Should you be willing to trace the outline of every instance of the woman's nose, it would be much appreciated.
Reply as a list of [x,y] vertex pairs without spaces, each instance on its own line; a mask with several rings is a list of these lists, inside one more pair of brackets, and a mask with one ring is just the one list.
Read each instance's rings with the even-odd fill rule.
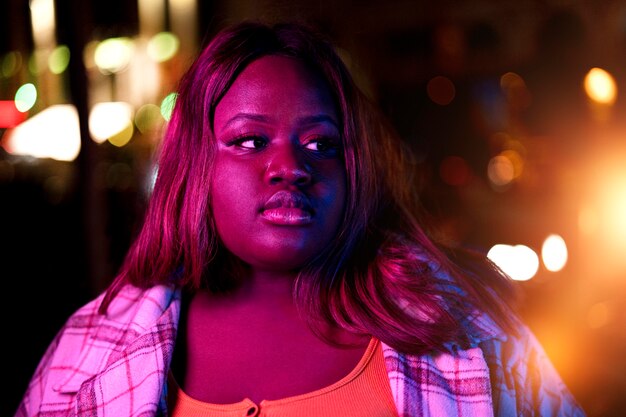
[[311,181],[312,177],[310,168],[303,159],[304,155],[299,155],[298,145],[289,143],[289,144],[276,145],[271,155],[271,158],[268,164],[265,176],[267,181],[271,184],[278,184],[283,182],[299,186],[308,185]]

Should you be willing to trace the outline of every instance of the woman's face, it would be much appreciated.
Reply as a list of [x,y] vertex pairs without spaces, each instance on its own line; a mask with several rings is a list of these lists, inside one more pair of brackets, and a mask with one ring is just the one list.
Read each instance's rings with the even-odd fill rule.
[[340,122],[329,88],[321,78],[296,59],[278,56],[265,56],[249,64],[237,78],[216,107],[213,128],[217,146],[215,169],[212,179],[212,209],[218,234],[227,249],[252,267],[270,271],[296,270],[320,252],[336,234],[343,214],[346,189]]

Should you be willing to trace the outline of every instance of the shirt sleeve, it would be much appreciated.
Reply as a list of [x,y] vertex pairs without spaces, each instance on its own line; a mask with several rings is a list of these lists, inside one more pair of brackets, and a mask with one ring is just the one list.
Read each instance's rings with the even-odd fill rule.
[[585,413],[564,383],[540,344],[532,332],[524,325],[520,323],[518,335],[509,335],[506,340],[492,339],[480,343],[490,372],[494,416],[535,416],[548,417],[552,416],[567,417],[584,417]]

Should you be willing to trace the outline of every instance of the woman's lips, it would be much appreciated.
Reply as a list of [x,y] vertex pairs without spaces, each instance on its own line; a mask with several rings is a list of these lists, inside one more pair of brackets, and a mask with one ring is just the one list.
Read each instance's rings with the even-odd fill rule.
[[311,224],[313,217],[313,213],[312,206],[307,196],[302,193],[284,190],[281,190],[272,195],[265,203],[260,211],[261,217],[272,224],[281,225],[290,225],[297,226]]
[[279,207],[279,208],[264,209],[261,213],[261,217],[271,223],[279,225],[304,225],[312,223],[312,217],[311,213],[300,208]]

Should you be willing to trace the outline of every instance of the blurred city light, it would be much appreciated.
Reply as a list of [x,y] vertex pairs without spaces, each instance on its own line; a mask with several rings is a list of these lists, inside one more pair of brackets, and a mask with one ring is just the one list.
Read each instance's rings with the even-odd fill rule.
[[453,83],[449,78],[442,76],[437,76],[429,80],[426,87],[429,98],[435,103],[444,106],[450,104],[453,100],[455,96],[456,92],[455,87]]
[[[131,125],[131,136],[132,134],[132,124],[133,110],[130,104],[123,102],[106,102],[95,104],[89,114],[89,130],[92,138],[96,143],[101,143],[111,139],[128,130],[128,126]],[[127,143],[130,138],[123,134],[123,139],[117,138],[112,141],[118,146],[122,146]]]
[[20,53],[16,51],[11,51],[4,55],[1,62],[0,75],[6,78],[8,78],[16,74],[22,64],[22,57]]
[[175,105],[176,99],[178,94],[174,92],[167,95],[162,101],[160,106],[160,110],[163,117],[166,121],[169,121],[171,117],[171,114]]
[[56,44],[55,11],[54,0],[30,0],[29,6],[30,5],[33,39],[36,49],[45,48],[52,48]]
[[134,127],[133,123],[129,120],[122,130],[107,139],[113,145],[117,147],[122,147],[126,145],[132,138],[134,133]]
[[70,57],[70,51],[68,47],[64,45],[60,45],[53,50],[50,54],[48,58],[48,66],[50,70],[53,74],[60,74],[64,72],[67,68],[69,63]]
[[522,77],[516,73],[512,72],[507,72],[500,77],[500,85],[507,98],[509,104],[517,110],[527,108],[531,103],[531,95]]
[[493,185],[497,187],[502,187],[507,185],[512,182],[515,177],[515,167],[513,163],[506,155],[500,154],[490,159],[487,170],[488,178]]
[[162,31],[165,25],[165,2],[162,0],[138,0],[137,4],[139,21],[139,30],[141,34],[149,36]]
[[585,91],[589,98],[595,102],[602,104],[612,104],[615,102],[617,95],[617,87],[614,79],[612,75],[603,69],[595,67],[590,70],[586,75],[584,81],[584,85]]
[[25,112],[31,109],[34,105],[37,99],[37,90],[35,86],[31,83],[27,83],[18,88],[15,95],[15,107],[21,112]]
[[76,158],[80,150],[80,135],[78,113],[74,106],[64,104],[50,106],[6,133],[2,143],[6,151],[15,155],[33,156],[39,158],[50,158],[62,161],[71,161]]
[[488,252],[487,257],[493,262],[505,273],[513,279],[519,281],[526,281],[534,277],[538,270],[539,266],[539,259],[536,253],[530,248],[524,245],[517,245],[495,244]]
[[14,100],[0,100],[0,128],[10,128],[14,127],[23,122],[26,118],[26,113],[19,111],[16,107]]
[[111,74],[119,72],[127,67],[132,57],[134,46],[133,42],[130,38],[125,37],[111,38],[104,40],[97,45],[94,52],[94,62],[103,74]]
[[147,53],[150,58],[157,62],[164,62],[172,58],[178,51],[180,42],[178,38],[173,34],[169,32],[162,32],[153,36],[149,41],[147,47]]
[[159,107],[153,104],[145,104],[138,109],[135,115],[134,121],[137,128],[141,133],[146,133],[157,126],[160,122],[164,120],[161,114]]
[[561,236],[554,234],[550,234],[545,240],[542,246],[541,254],[543,263],[547,270],[553,272],[557,272],[564,268],[568,259],[568,253],[567,246],[564,240]]

